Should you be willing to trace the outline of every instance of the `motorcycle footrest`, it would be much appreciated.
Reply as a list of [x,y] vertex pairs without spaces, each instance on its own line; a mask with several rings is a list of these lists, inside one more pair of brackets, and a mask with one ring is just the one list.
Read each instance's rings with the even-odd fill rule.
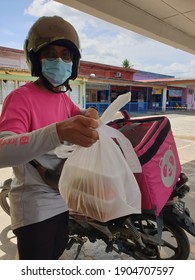
[[189,208],[185,208],[185,203],[182,201],[178,201],[174,206],[172,210],[172,211],[177,217],[177,223],[184,229],[188,232],[195,237],[195,223],[191,217],[190,218],[190,213],[188,209]]

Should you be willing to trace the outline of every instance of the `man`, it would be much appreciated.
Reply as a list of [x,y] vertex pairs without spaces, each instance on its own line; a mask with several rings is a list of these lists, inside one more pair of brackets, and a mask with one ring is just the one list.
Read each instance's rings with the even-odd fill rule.
[[54,171],[59,166],[60,162],[53,150],[65,141],[69,143],[89,147],[97,141],[98,114],[96,110],[92,108],[81,111],[71,100],[63,90],[70,90],[69,80],[77,77],[79,61],[80,61],[79,40],[77,33],[72,25],[58,16],[42,17],[36,21],[29,31],[25,44],[25,50],[27,61],[31,69],[32,76],[38,77],[37,81],[28,83],[11,92],[4,102],[0,119],[0,167],[13,167],[14,176],[11,187],[10,196],[10,204],[12,228],[17,240],[19,258],[28,260],[39,259],[59,259],[65,248],[68,241],[68,210],[57,189],[51,188],[38,171],[39,165]]

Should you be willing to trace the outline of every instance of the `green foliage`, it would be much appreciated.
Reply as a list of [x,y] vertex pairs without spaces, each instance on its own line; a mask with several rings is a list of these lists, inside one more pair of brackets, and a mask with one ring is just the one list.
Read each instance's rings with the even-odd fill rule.
[[133,67],[134,65],[130,63],[128,59],[124,59],[122,63],[122,67],[124,68],[128,68],[129,69]]

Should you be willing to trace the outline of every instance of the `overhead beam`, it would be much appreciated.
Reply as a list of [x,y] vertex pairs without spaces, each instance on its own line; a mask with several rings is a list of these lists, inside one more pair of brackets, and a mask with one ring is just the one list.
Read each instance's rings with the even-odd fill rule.
[[179,49],[195,55],[195,37],[191,36],[188,34],[180,30],[175,28],[169,24],[164,22],[142,10],[139,9],[128,2],[124,0],[54,0],[56,1],[91,15],[127,29],[147,37]]

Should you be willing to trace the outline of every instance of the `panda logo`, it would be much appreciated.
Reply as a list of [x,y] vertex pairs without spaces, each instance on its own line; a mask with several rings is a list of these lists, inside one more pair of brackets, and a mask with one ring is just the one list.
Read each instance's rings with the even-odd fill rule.
[[163,184],[168,188],[172,186],[176,177],[176,160],[173,152],[170,147],[170,149],[165,152],[164,156],[160,159],[161,177]]

